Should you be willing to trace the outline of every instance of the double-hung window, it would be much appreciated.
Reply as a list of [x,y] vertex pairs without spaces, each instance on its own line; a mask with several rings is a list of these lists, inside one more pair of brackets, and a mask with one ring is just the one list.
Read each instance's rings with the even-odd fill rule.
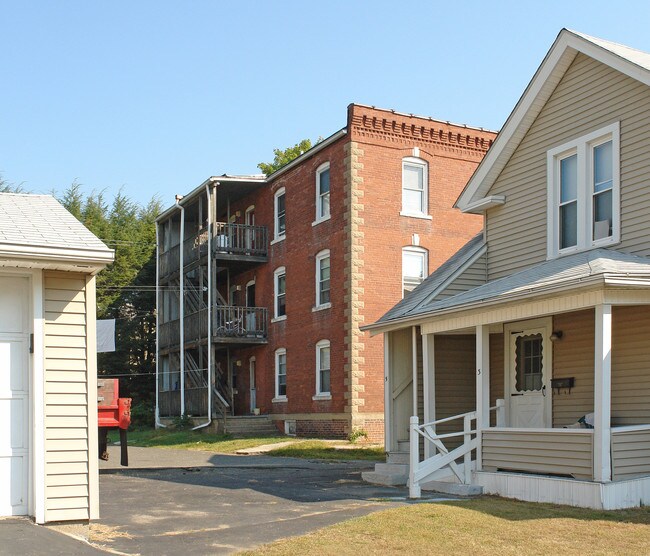
[[548,229],[547,244],[548,258],[613,244],[620,240],[619,152],[620,144],[619,122],[611,125],[553,149],[547,152],[548,190],[548,206],[547,213]]
[[284,188],[280,188],[274,195],[274,240],[277,241],[285,238],[286,231],[286,197]]
[[413,157],[408,157],[403,159],[402,164],[402,209],[401,214],[408,216],[426,216],[428,211],[427,197],[428,189],[428,171],[427,164],[424,160]]
[[330,164],[328,162],[320,165],[316,172],[316,215],[315,224],[328,219],[330,216]]
[[286,318],[286,272],[285,267],[280,267],[274,271],[274,319],[282,319]]
[[287,368],[286,349],[281,348],[275,351],[275,396],[274,400],[278,401],[282,401],[286,400],[286,389],[287,381],[286,383]]
[[331,394],[330,377],[330,344],[329,340],[321,340],[316,345],[316,397],[329,398]]
[[423,281],[426,275],[428,267],[427,260],[427,251],[423,248],[412,246],[402,248],[402,281],[403,297],[405,297]]
[[316,308],[323,308],[329,306],[331,298],[330,295],[330,250],[324,250],[317,254],[316,259]]

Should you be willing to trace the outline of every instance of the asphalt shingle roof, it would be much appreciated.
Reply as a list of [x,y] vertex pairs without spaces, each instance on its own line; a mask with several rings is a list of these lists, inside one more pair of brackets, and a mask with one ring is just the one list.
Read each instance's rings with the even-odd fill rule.
[[415,314],[425,301],[450,279],[457,270],[461,266],[478,252],[484,245],[483,234],[479,233],[467,243],[449,259],[435,271],[430,275],[407,296],[399,302],[384,315],[378,322],[383,322]]
[[53,197],[49,195],[44,195],[0,193],[0,248],[3,244],[22,245],[32,247],[100,251],[110,255],[111,250],[72,215]]

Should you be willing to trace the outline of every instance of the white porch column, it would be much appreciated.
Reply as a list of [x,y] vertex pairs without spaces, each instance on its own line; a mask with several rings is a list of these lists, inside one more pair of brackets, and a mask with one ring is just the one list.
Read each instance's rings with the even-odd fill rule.
[[391,426],[392,405],[391,392],[390,367],[390,332],[383,333],[384,351],[384,425],[385,447],[385,451],[389,453],[392,449]]
[[[427,334],[422,336],[423,364],[423,395],[424,399],[423,418],[424,423],[435,421],[435,338],[434,334]],[[435,454],[435,448],[430,441],[425,440],[424,451],[425,460]]]
[[476,425],[478,444],[476,456],[476,470],[482,470],[481,451],[481,430],[490,426],[490,365],[489,336],[489,325],[478,325],[476,328],[476,367],[477,371],[476,380]]
[[611,481],[611,381],[611,345],[612,323],[612,308],[610,304],[603,304],[595,307],[595,351],[594,370],[595,374],[594,425],[594,480],[604,482]]
[[413,408],[412,415],[418,416],[418,376],[417,361],[417,327],[413,325],[412,330],[412,366],[413,388]]

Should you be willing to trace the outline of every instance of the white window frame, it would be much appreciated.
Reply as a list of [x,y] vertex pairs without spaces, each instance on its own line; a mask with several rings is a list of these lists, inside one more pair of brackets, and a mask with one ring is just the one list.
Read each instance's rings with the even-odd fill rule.
[[330,174],[330,189],[327,194],[326,194],[330,202],[328,204],[328,210],[327,214],[323,213],[321,202],[324,195],[321,192],[321,175],[326,171],[330,171],[330,162],[326,162],[317,167],[315,178],[316,178],[315,189],[315,220],[311,225],[316,225],[331,218],[331,171]]
[[[283,186],[274,193],[274,239],[271,243],[276,243],[285,239],[286,235],[286,190]],[[278,198],[284,195],[285,199],[284,198],[285,206],[284,219],[285,227],[282,233],[279,232],[279,225],[278,202]]]
[[[274,298],[273,302],[274,312],[274,316],[271,322],[276,322],[284,320],[287,318],[286,311],[286,269],[284,266],[277,268],[274,272]],[[285,314],[281,315],[278,314],[279,304],[278,305],[279,285],[279,279],[283,274],[285,278],[285,289],[284,293],[285,305]]]
[[[547,151],[547,260],[595,248],[609,246],[620,243],[620,122],[614,123]],[[612,235],[601,239],[593,240],[593,191],[593,151],[596,146],[612,141]],[[560,163],[564,158],[577,154],[577,245],[561,249],[559,248],[560,234],[559,207],[560,195]]]
[[[272,400],[273,403],[283,402],[287,401],[286,389],[287,385],[286,376],[287,378],[287,352],[286,348],[278,348],[275,352],[274,362],[275,361],[274,367],[275,383],[274,397]],[[280,376],[279,372],[280,368],[280,357],[284,355],[284,360],[285,394],[280,395],[279,390],[279,380]]]
[[[331,296],[332,292],[331,287],[331,261],[330,250],[326,249],[317,254],[315,260],[315,305],[314,310],[319,310],[331,308]],[[330,301],[322,302],[321,297],[320,285],[321,283],[321,261],[328,258],[330,261]]]
[[[399,215],[403,216],[420,218],[433,219],[428,213],[428,191],[429,187],[428,170],[428,163],[426,160],[416,157],[406,157],[402,159],[402,180],[400,192],[402,196],[401,203],[402,208]],[[423,182],[421,211],[415,211],[409,210],[404,206],[405,172],[406,166],[412,166],[421,167],[423,171],[422,175]]]
[[[316,374],[316,393],[312,399],[316,401],[321,400],[331,400],[331,345],[329,340],[324,339],[318,342],[315,347],[316,365],[315,364]],[[321,362],[321,351],[326,348],[330,350],[330,367],[328,370],[330,374],[330,390],[326,391],[323,391],[321,383]]]
[[[424,248],[417,246],[406,246],[402,248],[401,254],[402,258],[401,262],[402,266],[402,297],[404,297],[405,285],[405,277],[404,254],[406,253],[418,255],[422,258],[423,264],[423,271],[422,282],[426,279],[428,275],[428,251]],[[416,285],[413,289],[415,289]]]

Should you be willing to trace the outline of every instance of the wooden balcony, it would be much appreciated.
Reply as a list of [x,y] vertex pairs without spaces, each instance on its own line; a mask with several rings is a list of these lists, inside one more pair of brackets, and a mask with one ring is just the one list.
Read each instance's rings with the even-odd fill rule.
[[268,253],[268,235],[266,226],[256,226],[239,224],[221,223],[216,223],[216,232],[213,241],[213,251],[216,258],[223,260],[229,260],[245,262],[266,262]]
[[[212,339],[214,343],[226,345],[230,344],[245,345],[267,343],[268,333],[268,309],[261,307],[247,307],[225,306],[218,305],[213,308],[212,315]],[[183,332],[185,344],[196,344],[203,343],[207,338],[208,310],[205,308],[193,313],[185,315]],[[180,319],[160,324],[158,334],[159,345],[161,349],[179,346],[180,330]]]

